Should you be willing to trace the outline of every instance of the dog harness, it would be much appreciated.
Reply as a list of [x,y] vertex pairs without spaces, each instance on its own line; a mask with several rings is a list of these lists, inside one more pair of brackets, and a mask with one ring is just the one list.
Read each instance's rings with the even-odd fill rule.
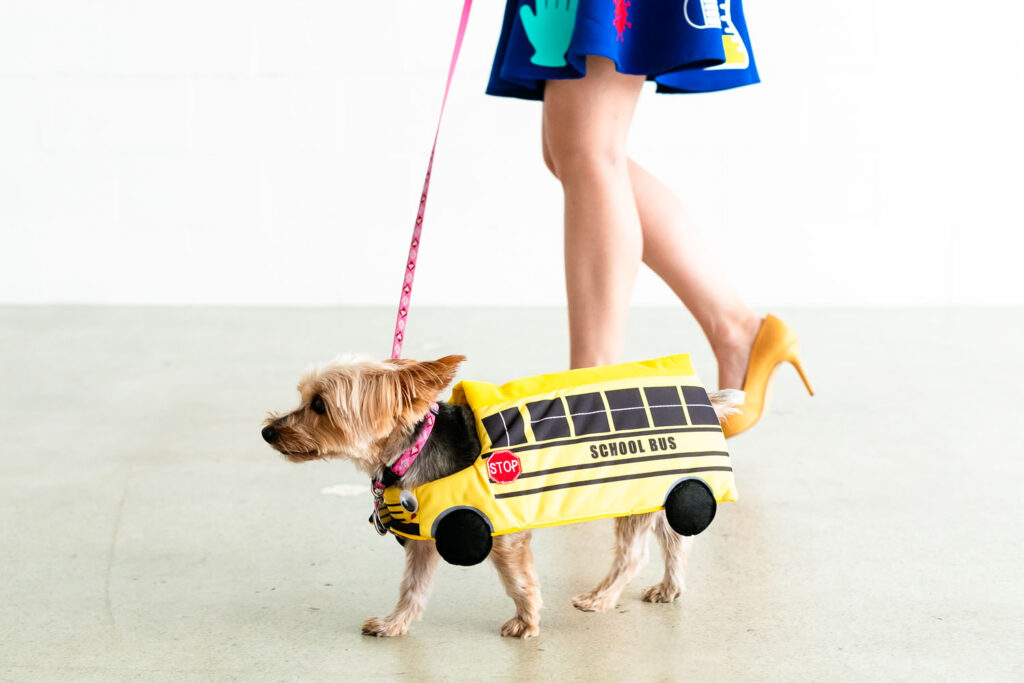
[[375,500],[374,508],[371,517],[371,521],[380,535],[384,535],[388,532],[386,526],[382,523],[380,514],[381,502],[386,487],[392,486],[406,473],[422,450],[431,435],[439,409],[438,403],[432,403],[430,410],[416,430],[417,435],[413,445],[406,449],[391,466],[386,467],[379,476],[371,480],[371,490]]

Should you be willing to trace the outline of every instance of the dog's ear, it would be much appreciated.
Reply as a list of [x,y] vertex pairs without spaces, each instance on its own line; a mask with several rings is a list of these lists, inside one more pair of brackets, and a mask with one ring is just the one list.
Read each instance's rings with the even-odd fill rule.
[[442,391],[451,384],[455,377],[459,365],[467,359],[463,355],[449,355],[433,361],[403,363],[396,373],[404,403],[418,413],[428,410],[431,404],[437,401]]
[[359,380],[359,390],[360,414],[367,420],[373,433],[379,438],[389,434],[397,427],[409,427],[422,417],[454,378],[459,364],[465,360],[465,356],[453,355],[431,361],[421,362],[405,359],[393,359],[384,362],[385,370],[368,373]]

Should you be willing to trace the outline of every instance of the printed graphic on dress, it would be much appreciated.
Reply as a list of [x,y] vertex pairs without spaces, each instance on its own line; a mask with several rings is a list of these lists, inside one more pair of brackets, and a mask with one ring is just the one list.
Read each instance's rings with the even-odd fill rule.
[[550,67],[566,66],[565,56],[571,41],[574,30],[577,11],[580,0],[535,0],[535,10],[525,4],[520,7],[520,18],[527,37],[536,52],[531,58],[531,62],[539,66]]
[[688,23],[693,27],[699,29],[721,29],[721,16],[719,12],[719,0],[685,0],[684,5],[684,15]]
[[724,52],[726,60],[723,64],[707,68],[706,70],[739,69],[746,69],[750,64],[749,51],[732,20],[731,9],[731,0],[720,0],[722,36]]
[[614,0],[615,11],[613,24],[617,32],[617,38],[618,42],[624,42],[624,33],[626,29],[632,27],[632,23],[628,21],[628,8],[631,7],[631,0]]

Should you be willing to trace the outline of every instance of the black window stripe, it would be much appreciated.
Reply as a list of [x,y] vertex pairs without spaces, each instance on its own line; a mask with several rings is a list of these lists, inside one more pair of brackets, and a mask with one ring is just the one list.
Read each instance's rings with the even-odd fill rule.
[[518,478],[522,479],[544,475],[555,474],[563,472],[590,469],[597,467],[610,466],[679,458],[729,456],[727,451],[701,451],[699,452],[687,452],[663,454],[628,458],[620,458],[612,456],[595,461],[576,465],[558,467],[545,470],[521,473]]
[[390,528],[406,534],[418,536],[420,535],[420,528],[418,523],[404,523],[394,520],[387,525]]
[[536,441],[550,439],[572,437],[566,413],[565,405],[559,398],[530,402],[525,405],[530,419],[530,425]]
[[700,425],[719,424],[719,420],[713,406],[706,405],[690,404],[688,408],[691,424]]
[[[681,431],[715,431],[720,425],[703,387],[681,386],[644,387],[610,390],[537,401],[526,404],[528,419],[534,433],[533,439],[526,439],[523,416],[516,407],[481,417],[492,442],[492,448],[480,456],[486,458],[493,451],[506,449],[525,450],[605,439],[624,438]],[[580,410],[583,406],[569,406],[567,402],[585,403],[588,398],[596,409],[593,397],[603,398],[601,410]],[[654,427],[653,431],[629,432]],[[583,421],[570,431],[578,419]],[[703,425],[715,425],[711,428],[699,428]],[[638,398],[642,405],[635,405]],[[642,396],[647,399],[645,407]],[[695,428],[686,429],[689,424]]]
[[495,499],[502,499],[540,493],[555,490],[584,486],[662,476],[693,473],[698,472],[725,471],[732,471],[731,466],[713,466],[710,467],[687,468],[609,477],[579,482],[571,482],[546,486],[533,489],[494,494]]
[[503,439],[507,439],[507,432],[504,428],[503,419],[499,412],[482,418],[481,421],[492,445],[497,447]]
[[608,405],[615,431],[622,431],[630,429],[647,429],[651,427],[647,410],[644,404],[643,396],[639,388],[629,388],[608,390],[604,392]]
[[682,404],[678,387],[673,385],[668,386],[654,386],[644,387],[644,393],[648,401],[648,404],[652,407],[660,403],[659,407],[678,406]]
[[545,399],[528,403],[527,402],[526,407],[530,416],[531,422],[535,422],[546,419],[559,418],[565,419],[565,405],[557,398],[553,399]]
[[599,392],[592,392],[583,394],[571,395],[565,397],[569,410],[570,415],[584,414],[603,413],[607,410],[604,400]]
[[605,391],[605,395],[610,409],[614,410],[619,409],[644,408],[643,399],[639,388],[633,387],[622,389],[614,389]]
[[710,399],[705,389],[700,386],[681,386],[684,402],[688,405],[710,405]]
[[508,444],[510,446],[526,443],[525,426],[522,416],[517,407],[512,407],[501,412],[503,424],[506,428]]
[[516,446],[510,449],[506,447],[498,447],[482,453],[480,457],[485,459],[495,452],[501,450],[511,450],[516,453],[525,451],[555,447],[595,441],[610,440],[616,440],[655,435],[667,434],[701,432],[721,432],[721,426],[697,427],[677,426],[672,427],[638,431],[625,431],[601,435],[549,441]]
[[611,429],[607,407],[601,393],[597,392],[569,396],[565,398],[574,427],[574,431],[577,436],[584,435],[609,433]]
[[632,429],[647,429],[651,426],[645,409],[642,407],[639,408],[625,409],[612,409],[612,422],[616,432],[626,431]]

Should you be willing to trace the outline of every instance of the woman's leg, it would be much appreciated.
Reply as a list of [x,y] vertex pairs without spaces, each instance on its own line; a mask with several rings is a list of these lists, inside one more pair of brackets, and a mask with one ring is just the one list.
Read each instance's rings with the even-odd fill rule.
[[610,59],[588,56],[586,77],[579,79],[551,80],[546,83],[543,112],[543,134],[546,163],[563,185],[565,201],[565,266],[570,332],[570,363],[573,368],[613,363],[621,360],[630,293],[643,253],[641,226],[625,149],[627,133],[645,77],[618,73]]
[[716,356],[719,371],[718,388],[742,388],[751,347],[762,319],[744,303],[730,283],[681,203],[665,185],[630,158],[628,163],[631,182],[642,226],[643,246],[643,261],[672,288],[700,324]]
[[562,183],[565,196],[565,264],[570,326],[571,367],[583,367],[620,361],[630,292],[641,259],[673,289],[701,325],[719,363],[719,388],[742,388],[751,346],[762,320],[737,295],[678,199],[658,179],[627,157],[624,144],[644,77],[619,74],[610,60],[592,55],[587,62],[587,76],[581,79],[553,80],[546,83],[543,119],[544,158],[550,169]]

